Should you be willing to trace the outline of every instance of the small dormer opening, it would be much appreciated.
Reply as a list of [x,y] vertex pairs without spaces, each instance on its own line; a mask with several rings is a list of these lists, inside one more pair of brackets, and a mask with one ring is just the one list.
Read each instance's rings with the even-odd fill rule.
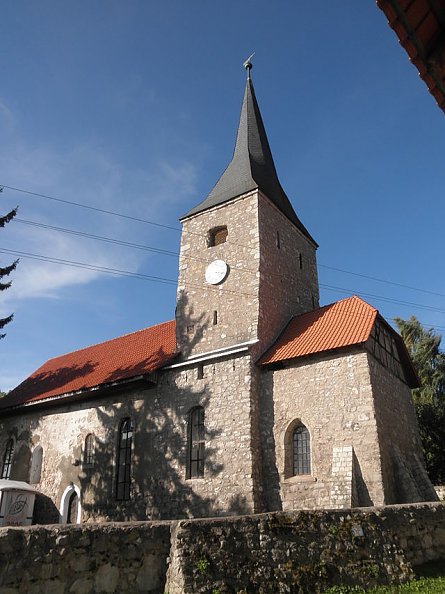
[[227,226],[220,226],[214,228],[209,231],[208,236],[208,247],[213,247],[225,243],[227,239],[228,233]]

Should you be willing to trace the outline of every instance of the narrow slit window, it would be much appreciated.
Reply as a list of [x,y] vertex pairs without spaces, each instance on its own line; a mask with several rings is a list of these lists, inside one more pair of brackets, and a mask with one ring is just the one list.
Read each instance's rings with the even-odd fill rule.
[[299,253],[299,266],[301,270],[303,267],[303,257],[301,253]]
[[204,415],[204,411],[203,407],[196,407],[190,411],[189,415],[188,438],[188,446],[187,475],[187,479],[196,478],[202,478],[204,475],[204,462],[205,440]]
[[276,243],[277,249],[281,249],[281,246],[280,235],[279,231],[277,231],[276,236]]
[[203,379],[204,377],[204,366],[201,362],[201,364],[198,364],[197,371],[197,379]]
[[133,424],[130,418],[127,418],[122,421],[119,432],[119,437],[117,457],[117,470],[116,493],[116,499],[122,501],[130,499],[131,473],[131,461],[133,434],[134,430]]
[[213,325],[217,325],[218,323],[218,314],[217,310],[214,310],[213,313]]

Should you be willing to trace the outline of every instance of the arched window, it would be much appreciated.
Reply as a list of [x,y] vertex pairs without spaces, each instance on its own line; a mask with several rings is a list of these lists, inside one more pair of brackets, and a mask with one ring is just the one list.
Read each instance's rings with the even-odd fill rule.
[[35,447],[32,453],[30,472],[30,476],[29,480],[30,484],[35,484],[39,483],[41,479],[41,475],[43,458],[43,446],[39,445]]
[[303,425],[299,425],[294,428],[292,435],[292,449],[293,457],[292,455],[293,467],[293,475],[306,475],[311,473],[310,435],[308,429]]
[[227,226],[220,226],[214,228],[209,231],[208,240],[208,246],[211,247],[219,245],[226,242],[228,234]]
[[204,417],[204,411],[203,407],[196,407],[191,410],[189,414],[188,433],[187,462],[187,478],[200,478],[204,476],[204,460],[205,440]]
[[94,437],[91,433],[86,436],[84,446],[83,465],[90,467],[94,465]]
[[13,457],[14,451],[14,442],[12,438],[7,441],[4,454],[3,461],[1,476],[0,479],[9,479],[10,477]]
[[131,471],[131,458],[133,434],[134,430],[133,424],[130,418],[125,418],[120,425],[117,458],[116,495],[116,500],[130,500]]
[[79,499],[78,494],[73,490],[69,498],[67,512],[67,517],[66,522],[70,524],[76,524],[78,515]]
[[79,524],[81,521],[81,505],[80,490],[78,486],[70,483],[68,487],[65,489],[61,499],[60,510],[60,523],[64,523]]

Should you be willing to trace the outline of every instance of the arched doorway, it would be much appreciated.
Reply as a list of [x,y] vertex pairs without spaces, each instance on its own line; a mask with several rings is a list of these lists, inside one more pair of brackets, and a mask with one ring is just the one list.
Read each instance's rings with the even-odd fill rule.
[[80,490],[77,486],[71,483],[65,490],[61,498],[60,515],[60,523],[80,524],[81,520],[81,513]]

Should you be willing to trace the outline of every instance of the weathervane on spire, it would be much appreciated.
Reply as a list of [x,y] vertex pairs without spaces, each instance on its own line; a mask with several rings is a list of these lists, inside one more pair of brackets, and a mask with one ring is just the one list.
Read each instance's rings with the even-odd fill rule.
[[252,65],[251,60],[255,54],[255,52],[253,52],[247,59],[243,64],[243,65],[247,72],[247,77],[250,78],[250,70],[252,69]]

